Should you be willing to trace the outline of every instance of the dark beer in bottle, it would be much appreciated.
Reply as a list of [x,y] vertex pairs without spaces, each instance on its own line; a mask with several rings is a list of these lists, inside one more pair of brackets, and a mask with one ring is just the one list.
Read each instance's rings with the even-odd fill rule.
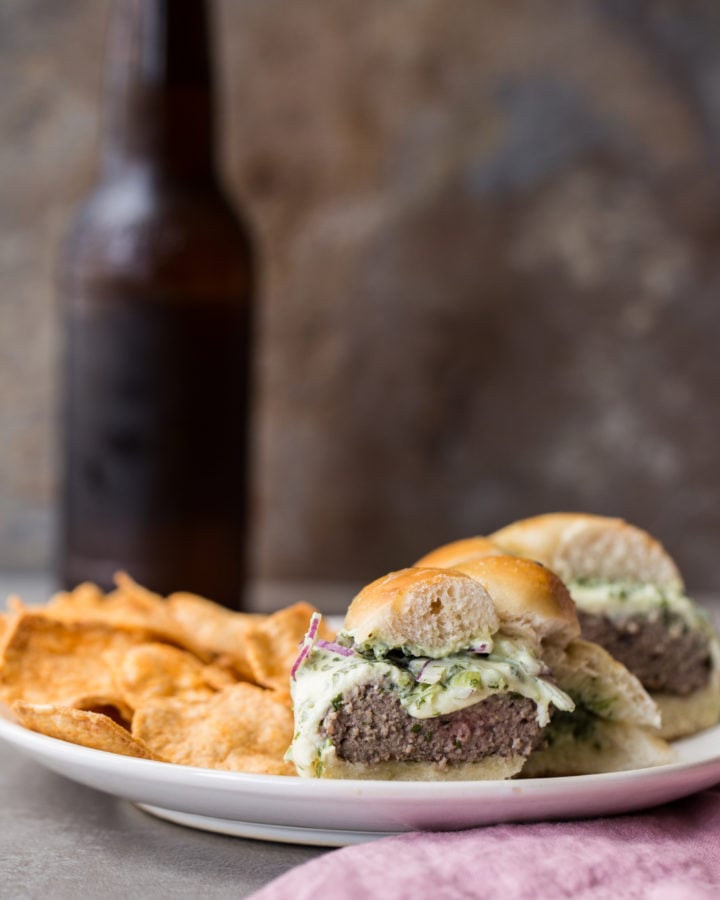
[[252,252],[247,230],[226,199],[215,167],[211,43],[208,6],[203,0],[116,0],[109,50],[104,150],[99,184],[79,215],[63,258],[61,280],[64,339],[59,577],[66,588],[88,579],[108,588],[116,571],[123,570],[149,588],[164,593],[179,590],[195,591],[234,608],[240,605],[245,572],[247,477],[247,440],[252,280]]

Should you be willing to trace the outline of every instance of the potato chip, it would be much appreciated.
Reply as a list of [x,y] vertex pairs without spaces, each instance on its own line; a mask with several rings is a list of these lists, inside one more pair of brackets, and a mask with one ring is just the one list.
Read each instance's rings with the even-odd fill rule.
[[170,613],[181,630],[183,645],[202,659],[232,666],[240,678],[252,681],[252,671],[247,661],[245,649],[245,639],[248,632],[267,617],[262,615],[234,612],[202,597],[189,593],[176,593],[169,596],[167,602]]
[[128,617],[135,617],[135,623],[156,630],[160,637],[171,641],[175,641],[181,638],[181,633],[169,609],[166,598],[136,583],[127,573],[117,572],[114,577],[116,589],[107,595],[106,603],[118,610],[123,610]]
[[171,762],[202,767],[267,774],[295,774],[295,768],[282,758],[293,737],[293,716],[290,710],[275,699],[272,692],[246,683],[239,683],[209,697],[196,699],[170,698],[158,701],[138,710],[133,721],[132,734],[159,756]]
[[21,598],[16,595],[9,595],[7,599],[7,609],[11,614],[25,611],[27,608]]
[[147,643],[131,648],[119,661],[115,674],[116,684],[125,701],[134,709],[159,698],[181,696],[186,697],[209,696],[221,689],[234,683],[235,679],[225,670],[204,664],[190,653],[166,644],[156,643]]
[[[165,600],[121,573],[116,576],[117,589],[108,594],[89,583],[55,596],[44,610],[26,609],[17,598],[0,618],[0,699],[15,706],[20,723],[41,733],[98,749],[190,765],[256,773],[292,775],[296,769],[283,758],[293,736],[293,720],[289,690],[289,674],[314,608],[304,602],[269,616],[234,612],[196,595],[178,592]],[[319,636],[329,639],[334,635],[323,625]]]
[[107,716],[93,712],[49,704],[35,704],[17,701],[12,708],[20,723],[28,729],[56,738],[91,748],[128,756],[152,759],[158,759],[144,744]]
[[0,656],[5,648],[4,647],[14,628],[18,618],[26,609],[20,598],[14,595],[10,595],[7,599],[7,608],[5,612],[0,613]]
[[100,622],[121,627],[145,628],[151,637],[182,645],[182,632],[171,615],[164,598],[138,585],[127,574],[120,572],[115,577],[117,589],[106,595],[95,584],[83,583],[72,591],[55,594],[46,609],[47,614],[64,621],[77,622]]
[[[259,621],[246,637],[246,652],[253,679],[259,684],[287,694],[290,686],[290,671],[298,655],[300,643],[306,632],[312,615],[315,610],[310,604],[301,602],[272,614]],[[322,621],[317,636],[326,640],[333,640],[334,632]]]
[[124,704],[114,683],[113,670],[119,657],[131,647],[148,640],[148,632],[138,629],[123,629],[96,622],[83,623],[58,621],[39,612],[26,611],[15,616],[6,639],[0,663],[0,698],[9,704],[16,700],[81,707],[85,703],[103,698],[103,704],[114,703],[122,710]]
[[104,715],[111,719],[129,732],[134,711],[132,707],[117,696],[87,695],[76,698],[72,708]]
[[45,610],[48,615],[56,615],[70,618],[88,616],[104,606],[105,595],[97,585],[87,582],[79,584],[73,591],[62,591],[52,596]]

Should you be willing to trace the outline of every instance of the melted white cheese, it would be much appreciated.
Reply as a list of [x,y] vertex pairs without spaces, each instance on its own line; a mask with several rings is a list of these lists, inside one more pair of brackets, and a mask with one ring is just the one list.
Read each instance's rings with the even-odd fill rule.
[[[325,762],[335,752],[331,741],[321,733],[321,725],[330,709],[342,703],[344,697],[357,685],[382,684],[384,690],[396,691],[403,709],[414,718],[425,719],[454,712],[472,705],[494,694],[513,692],[536,702],[538,724],[544,727],[549,721],[549,705],[569,711],[575,707],[571,698],[543,676],[548,671],[528,645],[517,639],[496,635],[493,652],[486,656],[463,652],[432,660],[435,681],[430,684],[420,682],[401,664],[388,659],[367,659],[357,654],[347,657],[315,646],[291,685],[295,716],[295,735],[287,756],[302,774],[319,775]],[[437,670],[442,669],[438,679]]]
[[690,628],[705,631],[712,629],[704,612],[695,602],[678,590],[664,590],[655,585],[620,581],[587,580],[567,582],[568,590],[579,608],[588,613],[606,616],[614,621],[622,621],[633,616],[641,615],[656,620],[668,615],[678,618],[687,623]]

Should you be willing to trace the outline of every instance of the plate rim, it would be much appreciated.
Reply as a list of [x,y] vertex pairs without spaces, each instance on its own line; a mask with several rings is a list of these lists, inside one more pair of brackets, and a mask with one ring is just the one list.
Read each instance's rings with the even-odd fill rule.
[[658,766],[585,775],[556,776],[537,778],[478,780],[407,780],[399,781],[372,779],[314,779],[297,776],[249,773],[192,766],[128,756],[88,747],[33,731],[12,720],[10,712],[0,708],[0,740],[31,753],[46,751],[72,757],[71,763],[84,759],[89,763],[94,761],[99,767],[135,768],[138,774],[145,773],[168,783],[184,778],[217,783],[225,788],[234,782],[244,789],[255,787],[272,790],[302,790],[311,784],[325,796],[346,793],[349,787],[366,795],[396,793],[400,796],[416,796],[419,787],[426,793],[466,794],[469,786],[486,789],[490,786],[522,787],[524,792],[566,786],[570,789],[579,785],[610,785],[618,781],[642,781],[717,766],[720,781],[720,724],[671,744],[678,748],[716,733],[719,739],[716,753],[689,761],[680,759]]
[[35,763],[71,781],[141,807],[147,813],[178,825],[236,837],[329,847],[343,846],[410,832],[436,831],[449,832],[513,822],[562,821],[635,813],[682,798],[720,783],[720,724],[683,743],[700,742],[693,757],[656,767],[588,775],[547,778],[461,781],[332,780],[215,770],[126,756],[86,747],[28,730],[0,711],[0,740],[15,747]]

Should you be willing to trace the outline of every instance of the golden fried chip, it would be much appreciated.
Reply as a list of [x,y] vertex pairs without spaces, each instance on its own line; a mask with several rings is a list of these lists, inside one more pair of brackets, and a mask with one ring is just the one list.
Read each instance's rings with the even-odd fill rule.
[[90,615],[103,607],[105,600],[105,595],[97,585],[87,582],[79,584],[73,591],[62,591],[52,596],[45,610],[48,614],[56,614],[60,617],[79,618]]
[[9,595],[7,599],[7,608],[10,614],[24,612],[27,608],[20,597],[16,595]]
[[141,624],[147,627],[152,627],[160,637],[173,641],[180,636],[180,631],[169,609],[166,598],[138,584],[126,572],[117,572],[114,577],[116,589],[108,594],[106,600],[109,605],[117,610],[123,610],[130,620],[134,620],[134,624]]
[[192,654],[169,645],[158,643],[147,643],[131,648],[120,660],[115,673],[116,684],[125,701],[134,709],[160,698],[178,696],[208,696],[234,683],[236,679],[228,672],[215,666],[205,665]]
[[0,698],[9,704],[18,699],[33,703],[49,703],[80,708],[86,703],[102,697],[104,706],[112,702],[121,710],[124,704],[114,683],[113,670],[119,657],[131,647],[148,640],[148,633],[139,629],[123,629],[100,623],[65,622],[48,617],[41,612],[25,611],[14,618],[0,658]]
[[170,762],[202,767],[267,774],[295,774],[295,768],[283,760],[284,754],[293,737],[293,717],[291,711],[275,699],[272,692],[241,682],[209,697],[191,700],[175,698],[163,699],[137,710],[133,721],[132,734],[159,756]]
[[[12,595],[7,598],[8,611],[0,614],[0,660],[2,659],[6,645],[10,640],[20,617],[26,610],[22,602],[18,597]],[[2,694],[0,691],[0,699],[2,699]]]
[[[307,631],[311,616],[315,610],[310,604],[301,602],[274,613],[258,623],[246,637],[246,651],[254,682],[287,694],[289,690],[291,668],[298,655],[299,645]],[[326,640],[331,640],[335,633],[322,621],[317,636]]]
[[118,696],[87,695],[76,698],[72,708],[104,715],[111,719],[129,732],[134,710]]
[[164,598],[138,585],[127,574],[120,572],[115,577],[117,589],[106,595],[94,584],[84,582],[72,591],[55,594],[46,609],[47,614],[64,621],[77,622],[102,622],[113,626],[143,628],[154,638],[177,644],[182,643],[182,632],[171,615]]
[[182,632],[182,645],[204,660],[232,666],[240,678],[252,681],[252,671],[247,661],[245,649],[245,637],[248,632],[267,617],[262,615],[236,612],[227,609],[205,598],[189,593],[176,593],[169,596],[167,602],[170,613]]
[[[314,609],[304,602],[269,616],[233,612],[201,597],[180,592],[165,600],[121,573],[116,577],[117,589],[107,595],[90,583],[56,596],[43,611],[25,609],[19,599],[0,620],[0,700],[15,705],[17,716],[26,727],[89,747],[189,765],[266,774],[294,774],[296,769],[283,758],[293,736],[293,720],[289,691],[289,674]],[[330,630],[321,625],[319,637],[332,638]]]
[[144,744],[107,716],[93,712],[48,704],[35,704],[19,701],[14,703],[12,709],[21,724],[28,729],[56,738],[91,748],[128,756],[152,759],[158,759]]

